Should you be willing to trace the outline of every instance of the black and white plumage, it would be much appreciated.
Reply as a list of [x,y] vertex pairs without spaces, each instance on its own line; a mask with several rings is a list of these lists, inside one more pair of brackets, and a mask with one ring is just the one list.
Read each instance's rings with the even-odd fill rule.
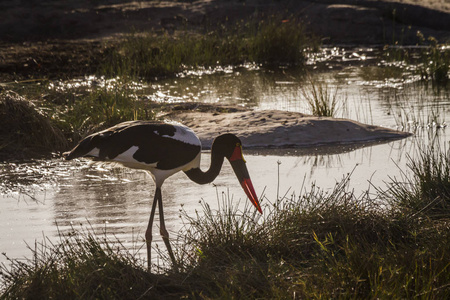
[[224,134],[217,137],[212,144],[211,153],[211,166],[205,173],[200,169],[201,143],[196,134],[189,128],[178,123],[170,123],[150,121],[129,121],[117,125],[84,138],[72,151],[64,154],[66,159],[70,160],[79,157],[91,157],[96,160],[117,162],[131,168],[142,169],[148,171],[154,180],[156,187],[150,218],[146,233],[148,263],[150,268],[151,260],[152,225],[157,202],[159,207],[160,225],[160,231],[174,265],[175,261],[170,245],[168,233],[165,227],[162,202],[161,187],[165,179],[181,170],[193,181],[200,184],[211,183],[220,173],[224,158],[228,159],[241,185],[249,199],[261,214],[262,212],[259,202],[248,173],[242,153],[242,143],[234,134]]

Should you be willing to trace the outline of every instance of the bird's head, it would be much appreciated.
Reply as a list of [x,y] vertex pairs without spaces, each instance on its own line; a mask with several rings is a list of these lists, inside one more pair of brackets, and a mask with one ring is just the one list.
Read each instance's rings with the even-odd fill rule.
[[212,146],[212,151],[216,151],[223,154],[229,161],[241,185],[249,199],[261,214],[262,212],[259,201],[253,186],[246,166],[246,162],[243,157],[242,144],[239,138],[232,134],[225,134],[216,138]]

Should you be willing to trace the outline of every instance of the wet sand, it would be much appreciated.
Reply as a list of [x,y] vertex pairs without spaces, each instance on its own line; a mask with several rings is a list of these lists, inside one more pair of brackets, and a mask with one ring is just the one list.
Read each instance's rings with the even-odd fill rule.
[[275,148],[298,147],[307,147],[323,145],[332,145],[392,140],[404,138],[412,134],[383,127],[370,125],[347,119],[339,119],[328,117],[317,117],[300,113],[275,110],[263,110],[261,111],[213,112],[197,111],[178,111],[170,113],[166,117],[180,122],[192,128],[200,138],[203,148],[210,149],[213,140],[217,135],[225,133],[233,133],[239,136],[246,148],[254,148],[271,147]]

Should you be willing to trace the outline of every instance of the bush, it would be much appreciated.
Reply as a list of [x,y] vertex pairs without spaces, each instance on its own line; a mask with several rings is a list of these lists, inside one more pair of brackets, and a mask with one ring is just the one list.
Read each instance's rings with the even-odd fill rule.
[[53,151],[63,151],[67,146],[66,139],[60,130],[31,102],[11,91],[5,91],[0,94],[0,160],[15,158],[27,158],[46,155]]

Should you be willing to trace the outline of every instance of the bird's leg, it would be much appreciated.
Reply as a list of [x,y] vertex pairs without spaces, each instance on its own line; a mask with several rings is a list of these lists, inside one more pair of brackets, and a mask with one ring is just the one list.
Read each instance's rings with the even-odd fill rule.
[[177,268],[177,266],[174,255],[173,254],[169,240],[169,235],[167,230],[166,229],[164,218],[162,201],[161,190],[159,190],[158,204],[159,208],[160,228],[160,233],[165,244],[174,267]]
[[145,234],[147,249],[147,257],[148,269],[150,272],[151,266],[151,252],[152,232],[152,226],[156,209],[156,206],[158,202],[158,193],[160,199],[161,195],[161,191],[159,187],[157,187],[155,193],[149,220],[148,226]]

